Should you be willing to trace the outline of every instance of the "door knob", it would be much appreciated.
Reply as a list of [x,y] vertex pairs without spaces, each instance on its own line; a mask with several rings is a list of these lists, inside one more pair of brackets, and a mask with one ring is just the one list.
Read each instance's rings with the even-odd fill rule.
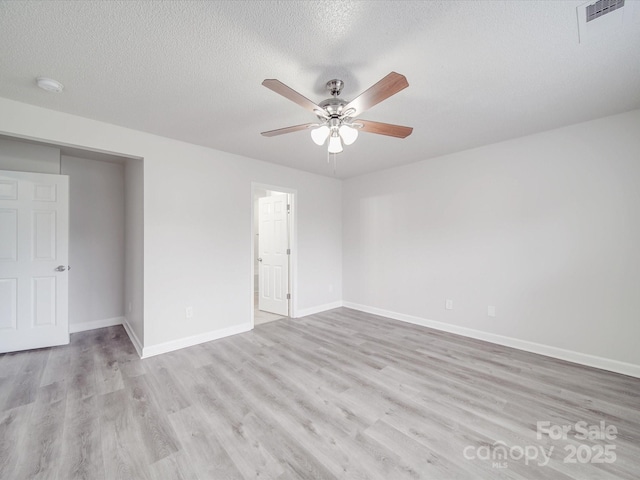
[[68,268],[62,265],[61,265],[57,267],[56,266],[55,271],[62,272],[63,272]]
[[258,258],[258,261],[261,262],[262,262],[262,258]]

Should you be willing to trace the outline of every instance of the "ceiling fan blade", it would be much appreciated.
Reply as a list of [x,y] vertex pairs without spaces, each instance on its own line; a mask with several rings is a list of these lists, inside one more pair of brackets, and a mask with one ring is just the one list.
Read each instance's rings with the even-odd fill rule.
[[319,125],[316,123],[309,123],[293,126],[283,128],[264,132],[261,133],[262,136],[270,137],[284,134],[293,132],[307,129]]
[[316,111],[323,112],[322,108],[302,95],[276,79],[265,79],[262,83],[262,85],[296,103],[306,109],[316,114]]
[[371,121],[361,119],[357,119],[353,124],[360,124],[363,126],[358,130],[365,132],[390,136],[401,138],[405,138],[411,134],[414,128],[403,126]]
[[350,117],[356,117],[379,103],[409,86],[408,82],[405,76],[395,72],[391,72],[344,107],[345,111],[351,108],[355,109],[355,113]]

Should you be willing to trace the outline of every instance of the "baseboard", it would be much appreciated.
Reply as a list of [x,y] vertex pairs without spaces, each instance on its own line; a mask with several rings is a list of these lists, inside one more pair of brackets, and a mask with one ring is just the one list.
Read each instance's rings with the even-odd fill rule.
[[113,326],[122,324],[124,320],[124,317],[113,317],[115,318],[110,318],[87,322],[69,324],[69,333],[76,333],[85,331]]
[[343,306],[343,302],[341,301],[334,302],[309,308],[297,310],[295,313],[295,318],[298,318],[319,313],[329,310],[341,307]]
[[139,357],[143,358],[143,348],[142,344],[136,335],[133,329],[126,318],[123,318],[122,324],[134,347]]
[[635,377],[640,379],[640,365],[632,364],[542,344],[490,333],[468,328],[390,311],[374,307],[348,302],[343,302],[344,307],[393,319],[438,330],[456,334],[493,343],[555,358],[583,365]]
[[240,325],[226,328],[167,342],[142,348],[142,353],[141,358],[146,358],[192,346],[233,335],[246,332],[251,330],[251,324],[248,323]]

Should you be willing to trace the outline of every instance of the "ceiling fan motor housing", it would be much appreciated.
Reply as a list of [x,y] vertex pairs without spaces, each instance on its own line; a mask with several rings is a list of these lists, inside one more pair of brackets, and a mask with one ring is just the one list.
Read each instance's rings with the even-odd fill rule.
[[337,117],[341,115],[344,107],[348,102],[345,101],[336,97],[332,97],[323,101],[318,104],[322,109],[326,111],[329,117]]
[[326,83],[326,88],[330,93],[333,97],[340,95],[342,89],[344,85],[344,81],[337,79],[332,79]]

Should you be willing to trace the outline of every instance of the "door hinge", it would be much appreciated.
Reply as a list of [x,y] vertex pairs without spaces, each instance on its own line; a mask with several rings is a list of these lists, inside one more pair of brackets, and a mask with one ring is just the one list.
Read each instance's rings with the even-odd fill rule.
[[288,248],[286,252],[287,255],[290,255],[291,253],[291,249]]
[[291,205],[289,204],[287,204],[287,213],[290,213],[290,209]]
[[287,300],[290,300],[291,298],[291,294],[288,293],[287,296]]

